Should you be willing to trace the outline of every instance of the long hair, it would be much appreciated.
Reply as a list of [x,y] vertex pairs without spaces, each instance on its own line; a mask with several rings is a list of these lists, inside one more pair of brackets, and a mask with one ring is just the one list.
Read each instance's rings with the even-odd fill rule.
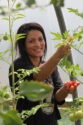
[[16,41],[16,43],[15,47],[17,51],[17,47],[18,48],[20,56],[24,58],[25,57],[29,58],[27,51],[26,53],[25,44],[26,38],[28,34],[29,31],[33,30],[37,30],[41,32],[44,38],[45,42],[45,48],[43,57],[40,58],[45,58],[45,57],[47,50],[47,45],[45,33],[43,28],[40,24],[33,22],[29,23],[26,23],[21,25],[17,31],[17,34],[24,34],[25,37],[22,37]]

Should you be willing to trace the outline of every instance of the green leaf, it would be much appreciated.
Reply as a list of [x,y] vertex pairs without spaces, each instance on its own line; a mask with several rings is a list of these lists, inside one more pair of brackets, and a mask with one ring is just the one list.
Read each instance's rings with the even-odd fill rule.
[[16,34],[16,38],[15,41],[19,41],[18,40],[26,37],[26,34]]
[[54,35],[54,38],[52,39],[57,40],[62,40],[62,35],[59,33],[50,32]]
[[3,18],[1,19],[9,21],[9,18]]
[[22,125],[22,121],[18,115],[17,111],[15,110],[9,110],[8,112],[4,113],[0,112],[0,116],[3,120],[3,125]]
[[35,115],[38,110],[43,107],[48,107],[53,105],[50,103],[43,103],[34,107],[30,110],[28,110],[22,111],[21,116],[22,119],[24,120],[28,118],[33,115]]
[[62,42],[61,42],[59,43],[54,47],[57,48],[61,46],[65,44]]
[[5,52],[0,52],[0,59],[3,55],[4,57],[4,53],[5,55],[7,51],[3,51]]
[[79,9],[76,9],[68,8],[69,12],[71,12],[77,15],[77,16],[81,16],[79,17],[83,18],[83,12],[81,13],[77,10]]
[[66,38],[68,37],[69,33],[69,31],[65,31],[63,34],[63,38],[67,39]]
[[15,18],[13,19],[16,20],[26,17],[24,16],[26,15],[21,14],[17,14]]
[[50,85],[48,85],[42,82],[32,81],[26,81],[28,80],[24,81],[23,84],[22,82],[19,88],[19,93],[24,96],[26,96],[29,100],[34,101],[38,101],[43,99],[46,98],[53,89],[54,88]]
[[69,12],[73,12],[77,13],[78,11],[78,9],[68,8]]
[[82,97],[78,97],[78,98],[73,99],[78,102],[83,102],[83,98]]

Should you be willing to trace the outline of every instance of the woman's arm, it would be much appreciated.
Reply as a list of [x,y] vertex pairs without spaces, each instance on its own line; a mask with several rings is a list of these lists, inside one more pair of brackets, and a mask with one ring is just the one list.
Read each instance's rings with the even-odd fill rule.
[[43,64],[39,66],[40,71],[36,74],[33,74],[34,79],[37,80],[42,81],[46,79],[50,74],[51,76],[51,74],[55,69],[57,66],[57,65],[61,59],[65,56],[69,55],[70,53],[70,47],[66,45],[59,47],[55,53],[50,57],[50,59]]
[[55,97],[58,102],[61,102],[62,101],[68,96],[69,92],[69,91],[65,89],[64,85],[58,90],[57,91],[55,94]]

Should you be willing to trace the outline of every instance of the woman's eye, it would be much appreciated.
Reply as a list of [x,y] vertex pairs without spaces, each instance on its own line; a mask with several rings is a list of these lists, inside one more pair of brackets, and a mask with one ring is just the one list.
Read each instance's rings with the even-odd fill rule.
[[29,40],[29,43],[33,43],[35,41],[33,40]]
[[39,38],[39,40],[40,42],[44,40],[43,38]]

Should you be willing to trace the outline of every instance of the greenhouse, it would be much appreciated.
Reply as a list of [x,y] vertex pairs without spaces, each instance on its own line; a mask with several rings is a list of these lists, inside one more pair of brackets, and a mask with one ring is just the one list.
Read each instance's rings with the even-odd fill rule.
[[83,9],[82,4],[83,6],[83,1],[81,0],[37,0],[0,0],[0,61],[0,125],[68,125],[83,125]]

